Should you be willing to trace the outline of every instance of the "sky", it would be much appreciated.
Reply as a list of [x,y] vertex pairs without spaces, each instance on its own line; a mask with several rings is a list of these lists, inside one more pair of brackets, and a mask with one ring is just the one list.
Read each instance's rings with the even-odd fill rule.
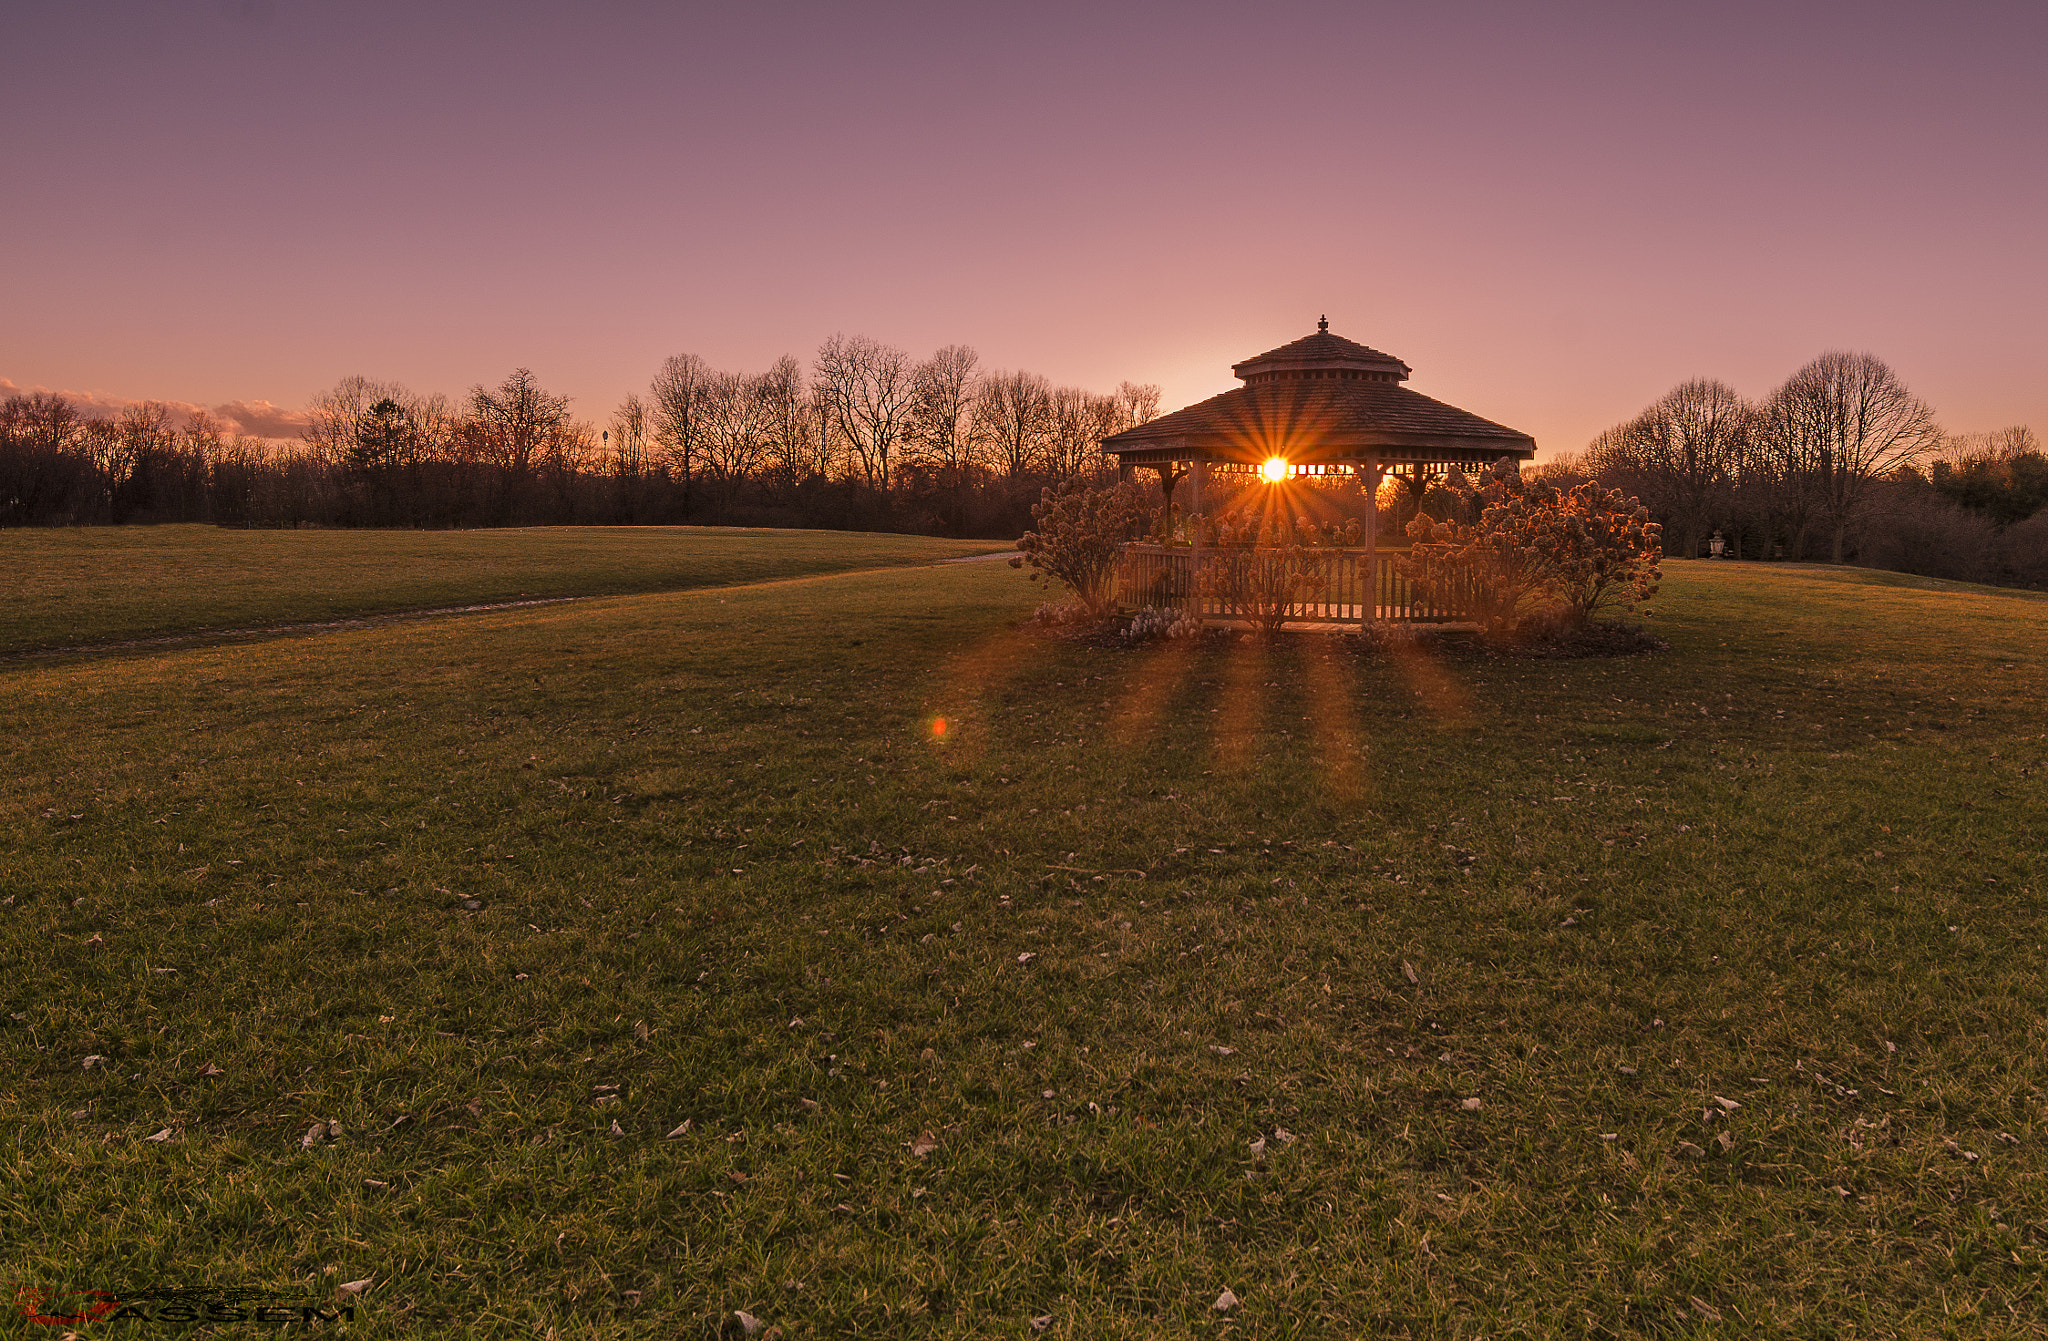
[[285,433],[310,397],[355,373],[455,395],[524,365],[594,422],[677,352],[748,372],[844,331],[926,354],[947,343],[973,346],[987,368],[1026,368],[1074,385],[1157,382],[1168,410],[1233,387],[1229,364],[1313,331],[1316,322],[1408,361],[1412,388],[1535,435],[1543,457],[1572,450],[1688,377],[1717,377],[1756,397],[1827,348],[1874,351],[1957,432],[2048,422],[2048,3],[1318,3],[645,3],[418,0],[14,0],[0,14],[9,77],[0,83],[0,391],[51,388],[110,407],[141,398],[212,407],[256,433]]

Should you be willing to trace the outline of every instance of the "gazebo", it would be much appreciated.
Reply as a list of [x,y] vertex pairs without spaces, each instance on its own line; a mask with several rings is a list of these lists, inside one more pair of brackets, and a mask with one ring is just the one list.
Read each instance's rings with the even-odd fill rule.
[[[1330,333],[1325,317],[1315,333],[1232,366],[1243,386],[1104,439],[1103,450],[1118,461],[1120,479],[1141,468],[1157,471],[1171,514],[1176,492],[1184,484],[1183,513],[1202,513],[1205,488],[1216,473],[1257,476],[1275,484],[1302,477],[1352,475],[1371,501],[1388,475],[1406,478],[1419,494],[1431,479],[1454,468],[1487,467],[1505,457],[1519,462],[1535,456],[1534,438],[1403,387],[1412,370],[1401,359]],[[1299,611],[1300,618],[1326,623],[1454,619],[1457,612],[1420,605],[1392,571],[1377,564],[1376,506],[1365,507],[1363,546],[1340,557],[1331,590]],[[1125,585],[1167,588],[1180,600],[1193,600],[1204,557],[1199,531],[1191,531],[1189,546],[1132,545],[1126,554]],[[1196,600],[1195,614],[1211,614]]]

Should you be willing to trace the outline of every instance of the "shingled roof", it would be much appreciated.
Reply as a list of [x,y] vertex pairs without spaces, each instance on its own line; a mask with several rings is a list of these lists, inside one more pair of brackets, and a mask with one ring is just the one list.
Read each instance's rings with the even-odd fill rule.
[[1326,319],[1317,332],[1234,365],[1233,374],[1251,384],[1282,377],[1291,372],[1318,370],[1354,370],[1384,374],[1379,380],[1404,381],[1411,375],[1411,369],[1400,359],[1328,332]]
[[1399,386],[1411,371],[1402,360],[1323,330],[1233,366],[1233,371],[1248,384],[1103,440],[1104,450],[1128,465],[1192,458],[1254,462],[1276,455],[1298,462],[1355,460],[1368,455],[1384,461],[1490,462],[1504,455],[1525,459],[1535,454],[1533,437]]

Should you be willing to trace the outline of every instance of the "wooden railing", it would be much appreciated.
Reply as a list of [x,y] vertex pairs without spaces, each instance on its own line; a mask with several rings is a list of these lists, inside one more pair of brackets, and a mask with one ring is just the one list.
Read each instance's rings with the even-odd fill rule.
[[1124,607],[1182,608],[1206,620],[1244,620],[1254,617],[1245,597],[1264,591],[1288,591],[1284,611],[1273,609],[1286,623],[1356,625],[1376,621],[1414,623],[1458,622],[1473,618],[1469,575],[1451,574],[1433,587],[1449,595],[1448,603],[1428,598],[1394,562],[1401,552],[1380,550],[1375,564],[1372,552],[1362,549],[1310,550],[1306,570],[1298,557],[1293,568],[1305,578],[1297,583],[1277,567],[1290,561],[1273,552],[1226,546],[1204,546],[1199,552],[1204,570],[1219,562],[1239,565],[1234,581],[1212,580],[1207,594],[1200,593],[1194,565],[1196,552],[1184,546],[1132,543],[1125,547],[1117,569],[1117,598]]

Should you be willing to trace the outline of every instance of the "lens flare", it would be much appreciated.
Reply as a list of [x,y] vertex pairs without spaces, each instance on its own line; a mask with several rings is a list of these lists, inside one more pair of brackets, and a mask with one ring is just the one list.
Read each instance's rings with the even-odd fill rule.
[[1260,471],[1265,481],[1269,483],[1279,483],[1287,479],[1289,472],[1289,464],[1284,457],[1274,456],[1265,460]]
[[930,731],[934,739],[943,739],[948,732],[948,721],[941,716],[932,721]]

